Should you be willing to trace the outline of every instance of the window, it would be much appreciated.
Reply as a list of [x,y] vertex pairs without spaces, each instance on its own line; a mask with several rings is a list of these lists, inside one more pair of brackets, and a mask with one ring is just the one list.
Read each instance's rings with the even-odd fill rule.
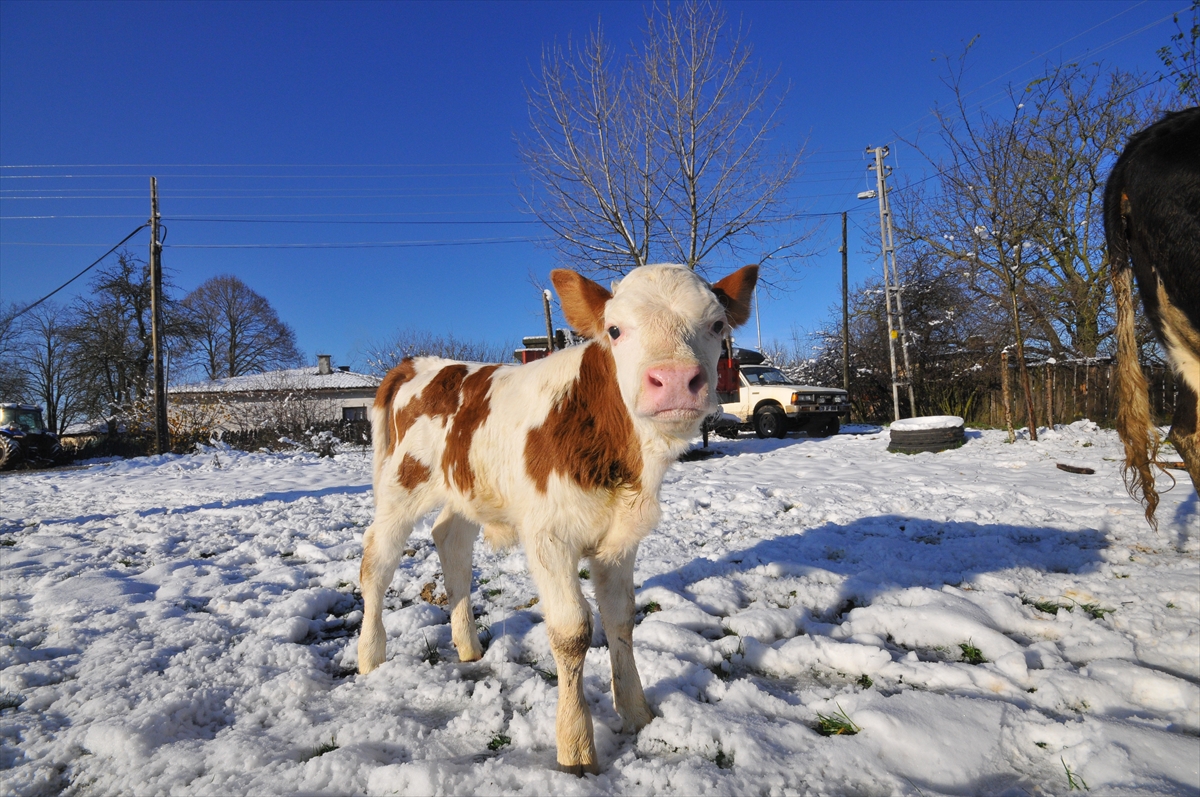
[[343,407],[342,412],[342,419],[345,421],[367,421],[367,408],[363,406],[358,407]]

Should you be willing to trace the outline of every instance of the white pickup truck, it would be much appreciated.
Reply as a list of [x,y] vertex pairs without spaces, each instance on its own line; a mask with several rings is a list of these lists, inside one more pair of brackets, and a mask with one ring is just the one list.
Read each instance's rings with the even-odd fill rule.
[[811,437],[826,437],[837,433],[840,427],[840,418],[850,412],[848,394],[843,389],[794,384],[779,368],[762,364],[742,364],[722,358],[719,363],[718,394],[721,412],[711,417],[708,422],[713,431],[725,437],[736,437],[741,429],[753,429],[760,438],[785,437],[788,431],[804,431]]

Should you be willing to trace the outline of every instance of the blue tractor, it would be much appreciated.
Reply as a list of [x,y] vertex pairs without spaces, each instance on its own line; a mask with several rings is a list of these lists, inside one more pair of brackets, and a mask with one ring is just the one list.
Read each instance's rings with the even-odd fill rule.
[[13,468],[23,463],[30,465],[55,465],[63,461],[64,456],[58,437],[44,425],[40,408],[32,405],[9,403],[0,403],[0,470]]

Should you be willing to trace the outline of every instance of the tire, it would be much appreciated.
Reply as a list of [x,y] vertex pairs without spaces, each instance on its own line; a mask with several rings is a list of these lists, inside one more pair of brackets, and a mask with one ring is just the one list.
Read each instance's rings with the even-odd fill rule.
[[832,417],[815,419],[810,422],[806,429],[808,435],[812,438],[826,438],[837,434],[840,428],[840,422],[838,417],[834,416]]
[[891,429],[888,450],[892,452],[911,454],[926,452],[938,452],[958,448],[965,443],[965,430],[962,425],[955,427],[946,427],[934,429],[901,430]]
[[754,425],[756,433],[759,438],[785,438],[787,433],[787,421],[786,416],[780,407],[771,405],[760,408],[754,415]]
[[18,445],[5,435],[0,435],[0,470],[11,468],[15,466],[21,459],[21,453]]

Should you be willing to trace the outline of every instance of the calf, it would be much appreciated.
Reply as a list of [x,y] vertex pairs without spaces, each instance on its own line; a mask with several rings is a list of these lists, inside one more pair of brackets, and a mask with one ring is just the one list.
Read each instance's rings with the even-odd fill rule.
[[492,546],[523,545],[539,596],[558,673],[557,758],[560,767],[576,774],[599,771],[582,679],[584,658],[592,636],[592,613],[579,584],[580,558],[590,557],[596,595],[609,648],[614,702],[626,732],[636,732],[652,719],[631,651],[634,605],[633,567],[637,545],[659,520],[659,489],[664,475],[714,408],[715,365],[726,329],[745,323],[758,268],[750,265],[710,286],[685,267],[649,266],[636,269],[609,290],[569,270],[551,273],[567,321],[588,341],[523,366],[479,365],[432,358],[406,359],[383,379],[373,407],[375,517],[365,534],[361,576],[364,616],[358,650],[359,671],[366,674],[384,661],[386,640],[381,601],[416,520],[441,505],[432,533],[444,573],[453,641],[463,662],[483,655],[470,606],[472,548],[481,525]]
[[1181,379],[1169,440],[1174,444],[1194,485],[1200,491],[1200,434],[1197,430],[1200,390],[1200,107],[1165,115],[1166,117],[1133,136],[1115,165],[1106,185],[1104,200],[1105,229],[1117,312],[1118,380],[1119,403],[1117,427],[1126,450],[1125,477],[1130,494],[1144,503],[1147,520],[1154,526],[1158,497],[1151,468],[1160,442],[1151,421],[1146,382],[1139,363],[1135,333],[1131,278],[1135,277],[1146,314],[1173,367]]

